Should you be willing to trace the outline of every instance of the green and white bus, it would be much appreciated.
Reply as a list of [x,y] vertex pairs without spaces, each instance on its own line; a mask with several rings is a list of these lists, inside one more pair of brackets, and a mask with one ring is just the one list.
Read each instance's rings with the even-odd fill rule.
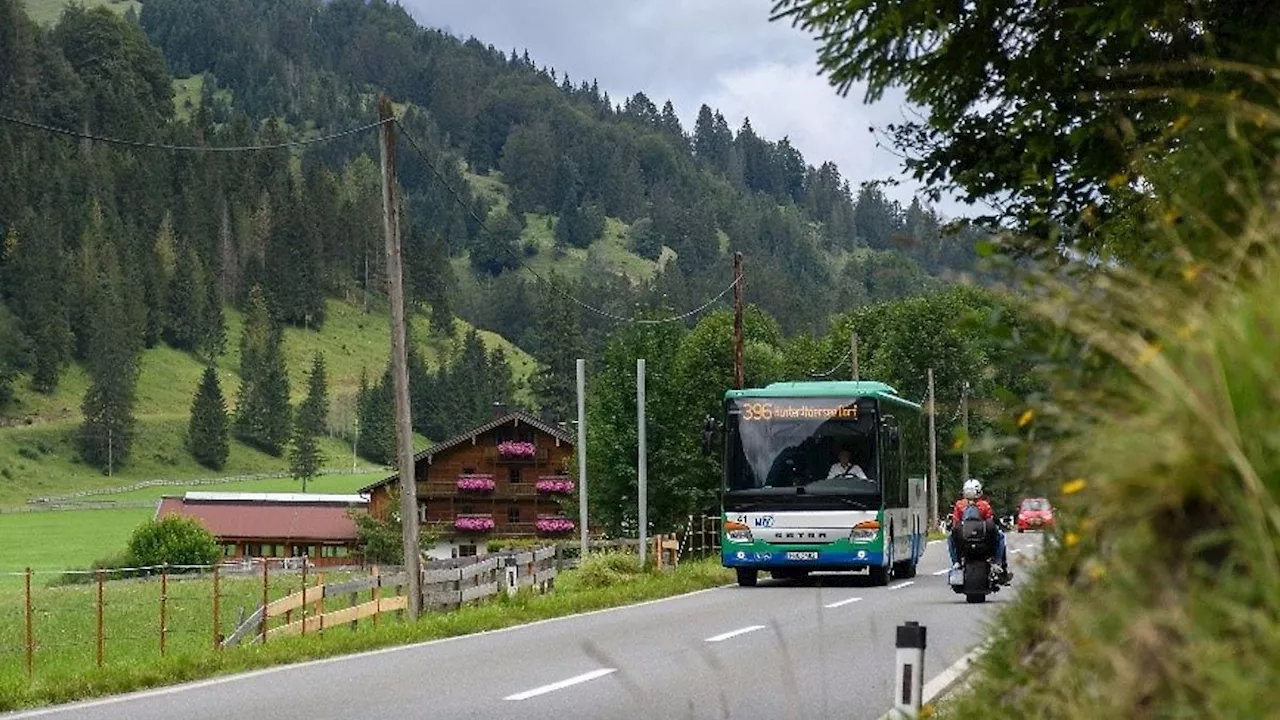
[[735,569],[739,585],[754,586],[762,570],[777,578],[799,579],[814,571],[854,571],[866,568],[874,584],[885,585],[891,578],[912,578],[927,545],[927,418],[921,406],[899,396],[894,388],[876,381],[778,382],[762,388],[730,390],[725,395],[721,547],[722,565]]

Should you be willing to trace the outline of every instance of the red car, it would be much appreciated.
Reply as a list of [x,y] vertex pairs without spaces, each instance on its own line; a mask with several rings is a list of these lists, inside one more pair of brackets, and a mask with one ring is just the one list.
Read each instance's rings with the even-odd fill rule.
[[1048,500],[1044,498],[1025,498],[1021,503],[1016,518],[1016,528],[1019,533],[1032,529],[1048,528],[1053,526],[1054,520],[1052,508]]

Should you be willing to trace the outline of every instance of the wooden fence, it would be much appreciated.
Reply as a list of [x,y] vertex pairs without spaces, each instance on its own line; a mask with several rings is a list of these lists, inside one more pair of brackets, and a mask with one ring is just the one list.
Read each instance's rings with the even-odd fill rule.
[[[333,584],[324,584],[322,574],[320,584],[307,587],[304,574],[303,589],[260,606],[221,642],[223,647],[236,645],[245,641],[258,642],[280,635],[305,634],[348,623],[353,629],[359,620],[371,617],[375,625],[380,614],[394,611],[402,613],[407,607],[407,597],[401,594],[408,581],[406,573],[384,575],[375,570],[371,576]],[[334,600],[346,598],[347,606],[326,611],[326,599],[331,608]],[[284,617],[284,623],[270,628],[270,620]],[[359,596],[364,592],[370,592],[370,599],[362,603]],[[392,594],[384,597],[383,588],[391,588]],[[298,611],[299,619],[293,620],[294,611]]]
[[[374,575],[334,584],[321,583],[307,587],[304,574],[303,589],[281,598],[260,605],[221,643],[224,647],[250,642],[263,642],[277,636],[320,632],[346,623],[354,628],[360,620],[370,619],[376,624],[380,615],[393,611],[402,616],[408,605],[408,597],[404,593],[409,579],[404,572],[382,576],[375,567]],[[449,610],[505,592],[514,593],[521,588],[532,587],[541,592],[552,590],[558,570],[557,547],[550,546],[527,551],[509,552],[445,560],[424,560],[422,589],[424,610]],[[370,593],[369,599],[361,603],[361,593]],[[341,607],[334,608],[334,602],[344,602]],[[284,620],[272,627],[272,620]]]

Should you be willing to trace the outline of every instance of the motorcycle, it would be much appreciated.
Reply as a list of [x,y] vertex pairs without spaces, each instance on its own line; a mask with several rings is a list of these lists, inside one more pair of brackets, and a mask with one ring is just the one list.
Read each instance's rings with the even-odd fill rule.
[[1000,519],[990,522],[979,519],[965,519],[953,531],[958,537],[958,557],[960,565],[949,573],[949,584],[955,593],[965,595],[968,603],[983,603],[988,595],[1000,591],[1000,571],[993,561],[997,542],[996,528],[1002,524]]

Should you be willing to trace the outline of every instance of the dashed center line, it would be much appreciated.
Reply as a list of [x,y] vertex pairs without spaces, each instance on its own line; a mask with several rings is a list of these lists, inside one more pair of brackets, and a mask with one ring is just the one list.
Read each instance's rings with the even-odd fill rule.
[[705,642],[720,642],[733,637],[765,628],[763,625],[754,625],[728,632],[705,639]]
[[862,597],[854,597],[824,605],[824,607],[830,609],[836,608],[856,602],[860,601]]
[[892,586],[887,589],[891,590],[895,590],[903,588],[914,584],[914,581],[905,581],[905,582]]
[[586,673],[557,682],[508,696],[503,699],[511,701],[523,700],[585,682],[616,672],[616,668],[603,668]]

